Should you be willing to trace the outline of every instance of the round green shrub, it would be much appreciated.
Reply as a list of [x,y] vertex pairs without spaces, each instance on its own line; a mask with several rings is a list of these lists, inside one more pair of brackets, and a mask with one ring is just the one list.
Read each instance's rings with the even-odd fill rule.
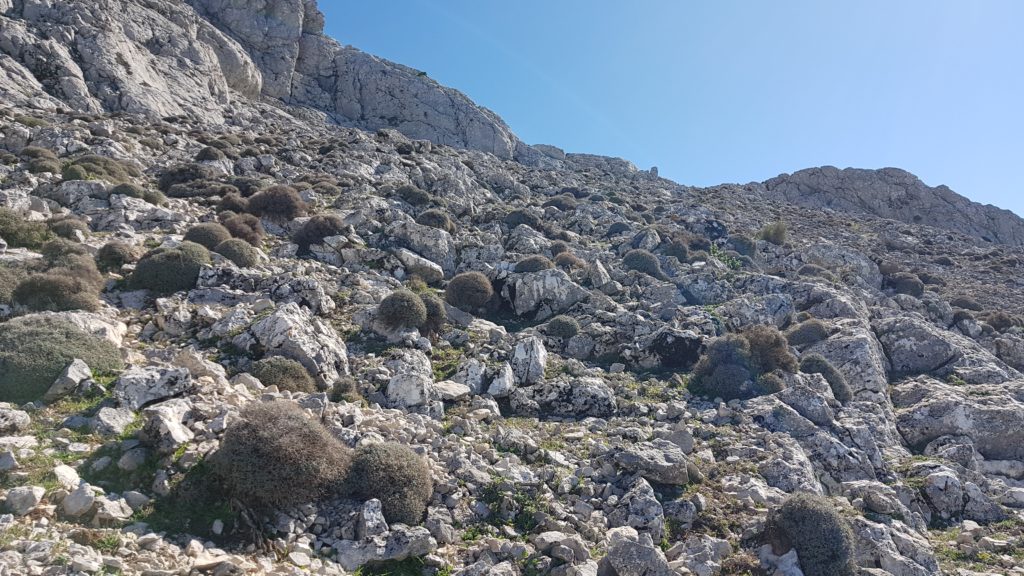
[[853,399],[853,394],[847,380],[844,375],[840,372],[825,358],[819,354],[809,354],[801,357],[799,367],[800,371],[809,374],[821,374],[829,384],[835,398],[844,404]]
[[254,362],[249,372],[266,386],[275,386],[280,390],[307,393],[315,393],[317,389],[316,382],[303,365],[294,360],[280,356],[272,356]]
[[120,355],[116,347],[109,341],[86,332],[68,322],[49,317],[27,316],[0,323],[0,401],[11,402],[19,404],[40,399],[71,361],[78,358],[86,362],[96,375],[109,374],[123,368]]
[[168,294],[194,287],[202,267],[211,263],[209,252],[203,246],[190,242],[183,242],[179,247],[167,249],[158,249],[151,251],[140,259],[130,279],[130,285],[135,289],[147,289],[160,294]]
[[87,280],[54,272],[30,275],[18,283],[12,294],[11,300],[15,307],[35,312],[48,311],[68,311],[75,310],[96,311],[99,307],[97,288]]
[[779,221],[767,225],[762,228],[758,234],[758,238],[779,246],[785,245],[788,235],[788,226],[783,222]]
[[140,256],[138,250],[134,247],[126,243],[114,240],[100,248],[96,256],[96,262],[99,269],[105,272],[119,271],[124,265],[134,263],[138,261]]
[[566,315],[559,315],[548,321],[546,329],[547,334],[553,337],[563,339],[567,339],[571,338],[579,333],[580,327],[576,320]]
[[420,328],[422,333],[428,335],[435,334],[439,334],[448,320],[447,313],[444,302],[436,295],[432,293],[427,292],[418,294],[426,311],[426,320]]
[[265,234],[262,224],[258,218],[250,214],[235,214],[223,219],[222,224],[230,233],[233,237],[241,239],[258,248],[262,244]]
[[42,222],[28,221],[23,217],[12,210],[0,206],[0,235],[11,248],[22,248],[37,249],[53,236],[46,224]]
[[230,238],[217,246],[215,252],[223,256],[241,268],[250,268],[260,264],[260,251],[244,240],[239,238]]
[[422,206],[428,204],[431,200],[431,196],[425,191],[413,185],[404,185],[396,190],[396,195],[404,201],[413,206]]
[[408,290],[402,289],[393,292],[382,301],[378,309],[378,317],[384,325],[391,329],[412,328],[418,328],[427,322],[427,310],[421,298],[416,294]]
[[455,276],[448,284],[445,291],[445,301],[454,307],[466,311],[473,311],[485,305],[493,295],[493,288],[491,282],[483,273],[473,271],[461,273]]
[[561,268],[568,269],[574,269],[586,267],[585,261],[574,254],[570,252],[561,252],[554,257],[554,264]]
[[504,217],[503,221],[511,230],[522,224],[534,229],[539,229],[543,226],[541,218],[529,210],[523,209],[517,209],[512,211]]
[[323,425],[307,416],[306,412],[290,401],[278,400],[270,403],[250,403],[226,429],[219,448],[209,459],[213,473],[222,480],[229,492],[250,507],[266,510],[280,509],[316,501],[327,495],[344,480],[350,461],[350,453]]
[[751,371],[756,375],[765,374],[777,370],[781,370],[792,373],[796,372],[798,364],[795,356],[790,352],[787,340],[778,329],[773,326],[761,325],[754,325],[744,331],[743,336],[749,343]]
[[805,346],[817,343],[829,338],[831,331],[829,325],[818,319],[811,319],[798,324],[787,331],[785,336],[789,344],[793,346]]
[[664,275],[662,271],[657,257],[648,251],[643,249],[635,249],[627,252],[623,258],[623,264],[628,270],[632,270],[643,273],[658,279],[663,279]]
[[801,493],[792,495],[778,508],[770,512],[765,529],[766,538],[776,552],[782,554],[795,547],[801,568],[805,576],[853,576],[857,573],[854,559],[856,555],[854,534],[848,524],[833,504],[825,497]]
[[331,214],[319,214],[313,216],[303,224],[301,228],[294,234],[293,240],[299,247],[299,252],[303,254],[308,253],[310,246],[321,244],[325,238],[344,234],[346,227],[343,221],[339,216]]
[[184,241],[194,242],[203,246],[209,250],[215,250],[218,245],[231,238],[231,234],[223,225],[213,222],[207,222],[198,224],[190,228],[186,233],[184,237]]
[[552,269],[555,265],[547,258],[540,255],[533,255],[519,261],[514,268],[514,272],[519,273],[530,273],[539,272],[545,270]]
[[53,220],[48,224],[53,233],[62,238],[73,240],[77,238],[76,231],[84,235],[88,235],[90,231],[88,225],[82,220],[72,217],[67,217]]
[[418,224],[435,228],[451,233],[455,232],[455,226],[451,218],[443,211],[436,209],[431,209],[420,214],[415,220]]
[[304,214],[308,208],[295,189],[289,186],[275,185],[262,191],[249,198],[249,211],[258,216],[278,219],[291,220]]
[[427,505],[433,493],[433,483],[429,467],[425,459],[406,446],[398,444],[373,444],[361,447],[355,453],[346,483],[348,491],[353,497],[362,500],[377,499],[381,501],[384,517],[390,523],[400,523],[414,526],[421,523],[425,515]]

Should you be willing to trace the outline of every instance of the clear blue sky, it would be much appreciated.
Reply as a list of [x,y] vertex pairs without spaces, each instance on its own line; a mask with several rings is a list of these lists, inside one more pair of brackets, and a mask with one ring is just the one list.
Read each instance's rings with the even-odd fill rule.
[[1024,213],[1024,0],[701,0],[646,0],[631,2],[604,0],[319,0],[328,22],[327,32],[341,42],[424,71],[498,113],[526,143],[550,143],[572,151],[625,157],[643,168],[658,166],[662,175],[690,185],[757,181],[810,166],[899,167],[913,172],[930,185],[944,184],[975,200]]

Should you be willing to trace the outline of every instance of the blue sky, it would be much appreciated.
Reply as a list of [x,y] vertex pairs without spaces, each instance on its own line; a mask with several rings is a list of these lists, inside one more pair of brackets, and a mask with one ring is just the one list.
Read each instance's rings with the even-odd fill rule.
[[820,165],[872,168],[893,166],[909,170],[931,185],[945,184],[965,196],[1024,214],[1024,2],[1016,0],[862,0],[841,2],[816,0],[645,0],[638,2],[603,0],[519,0],[512,2],[469,0],[377,0],[357,2],[321,0],[329,34],[344,43],[424,71],[498,113],[525,142],[554,144],[569,151],[621,156],[644,168],[658,166],[662,175],[690,185],[761,181],[782,173]]

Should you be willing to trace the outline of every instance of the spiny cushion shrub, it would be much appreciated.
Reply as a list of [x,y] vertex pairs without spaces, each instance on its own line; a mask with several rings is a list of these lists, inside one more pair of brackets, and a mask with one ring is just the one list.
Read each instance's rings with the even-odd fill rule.
[[844,375],[840,372],[825,358],[819,354],[809,354],[801,357],[799,367],[801,372],[809,374],[821,374],[829,384],[835,398],[843,404],[853,399],[852,391]]
[[905,272],[898,272],[885,278],[885,285],[896,293],[908,295],[920,298],[924,292],[924,285],[916,274]]
[[79,358],[86,362],[96,375],[110,374],[122,368],[120,355],[116,347],[109,341],[86,332],[70,323],[54,318],[33,316],[13,319],[0,324],[0,401],[11,402],[19,404],[39,399],[43,395],[72,360]]
[[343,221],[339,216],[331,214],[319,214],[313,216],[307,221],[303,225],[293,236],[293,240],[299,247],[299,252],[304,254],[309,251],[310,246],[321,244],[325,238],[340,235],[344,233],[346,228]]
[[147,188],[131,183],[124,183],[116,186],[110,190],[110,195],[122,195],[141,199],[151,204],[158,205],[163,205],[167,203],[167,198],[161,191]]
[[23,266],[12,263],[0,263],[0,304],[10,305],[14,289],[18,284],[28,276],[29,272]]
[[130,279],[130,285],[136,289],[146,289],[162,294],[169,294],[177,291],[190,289],[195,286],[201,268],[211,262],[208,250],[201,245],[191,242],[183,242],[176,248],[158,248],[147,253],[138,263]]
[[214,251],[223,256],[241,268],[250,268],[255,266],[260,263],[259,250],[244,240],[237,238],[231,238],[217,245]]
[[734,234],[730,236],[728,241],[730,246],[739,254],[745,256],[752,256],[756,251],[756,243],[750,238],[741,234]]
[[779,246],[786,244],[788,233],[788,226],[783,221],[779,221],[767,225],[762,228],[758,234],[758,238]]
[[214,147],[206,147],[199,152],[195,158],[195,161],[200,162],[226,160],[226,155],[222,151]]
[[37,249],[53,236],[45,223],[29,221],[12,210],[0,206],[0,235],[11,248],[22,248]]
[[804,346],[816,343],[827,339],[830,335],[831,331],[829,325],[818,319],[810,319],[790,328],[786,333],[785,336],[789,344],[793,346]]
[[975,299],[969,296],[954,297],[949,303],[952,307],[979,312],[983,310],[983,306]]
[[547,201],[542,204],[543,207],[555,207],[562,211],[567,211],[574,210],[577,206],[576,198],[570,194],[564,194],[555,197]]
[[528,273],[539,272],[545,270],[552,269],[555,265],[547,258],[540,255],[533,255],[519,261],[514,268],[515,273]]
[[264,239],[265,233],[260,220],[256,217],[250,214],[235,214],[227,217],[222,220],[222,224],[230,233],[234,237],[244,240],[250,244],[258,247]]
[[19,156],[25,160],[40,159],[57,160],[58,156],[52,150],[35,146],[28,146],[19,151]]
[[30,173],[35,174],[48,173],[53,174],[57,174],[61,173],[61,168],[60,164],[57,160],[42,158],[37,158],[29,161],[27,168]]
[[77,238],[77,233],[81,233],[83,236],[88,234],[90,230],[88,226],[83,220],[73,217],[64,217],[56,219],[50,221],[49,226],[51,231],[59,237],[73,240]]
[[662,271],[657,257],[648,251],[643,249],[635,249],[627,252],[623,258],[623,265],[629,270],[634,270],[648,275],[658,279],[663,279],[664,275]]
[[249,211],[255,215],[287,220],[291,220],[304,214],[308,208],[295,189],[289,186],[275,185],[260,192],[249,198]]
[[540,217],[525,209],[516,209],[504,217],[503,221],[511,230],[522,224],[524,224],[534,229],[540,229],[542,226],[542,221]]
[[802,571],[807,576],[854,576],[857,570],[854,562],[855,552],[855,540],[851,528],[833,504],[825,497],[801,493],[792,495],[778,508],[770,512],[765,529],[766,538],[776,552],[780,555],[795,547]]
[[443,211],[436,209],[431,209],[420,214],[415,220],[418,224],[435,228],[451,233],[455,232],[455,226],[451,218]]
[[427,310],[421,298],[410,290],[401,289],[393,292],[382,301],[378,308],[378,317],[384,325],[391,329],[418,328],[427,322]]
[[140,256],[139,251],[134,247],[126,243],[114,240],[100,248],[96,256],[96,262],[99,269],[106,272],[117,271],[121,269],[124,265],[137,262]]
[[142,172],[135,166],[130,163],[117,160],[112,158],[91,154],[87,154],[76,159],[66,166],[63,172],[63,179],[68,180],[83,180],[98,179],[117,184],[130,181],[134,178],[142,176]]
[[302,364],[294,360],[280,356],[272,356],[254,362],[249,372],[266,386],[275,386],[280,390],[307,393],[314,393],[317,389],[316,382]]
[[94,311],[99,308],[98,295],[95,286],[79,278],[63,275],[56,272],[34,274],[19,282],[12,295],[12,302],[16,307],[34,311],[66,311],[77,310]]
[[607,237],[609,237],[624,233],[625,232],[631,231],[631,226],[627,222],[623,222],[619,221],[621,222],[616,222],[610,225],[605,235]]
[[585,261],[570,252],[561,252],[554,257],[554,262],[558,267],[567,269],[582,268],[586,265]]
[[566,315],[559,315],[548,321],[546,329],[547,334],[555,338],[568,339],[578,334],[580,327],[576,320]]
[[760,390],[750,387],[750,380],[754,377],[750,370],[750,345],[742,335],[731,334],[713,340],[694,368],[689,388],[695,394],[707,396],[712,398],[719,397],[727,401],[739,398],[749,398],[757,395]]
[[785,339],[777,329],[767,326],[754,326],[739,334],[730,334],[713,340],[695,367],[689,389],[697,394],[713,398],[719,397],[726,401],[734,399],[744,399],[775,392],[781,389],[781,378],[764,378],[776,370],[796,372],[797,362],[790,352]]
[[297,405],[289,401],[279,400],[273,402],[249,404],[225,431],[219,450],[209,458],[213,470],[233,495],[250,507],[267,510],[285,508],[318,500],[340,484],[350,464],[350,451],[334,438],[322,424],[312,419]]
[[396,195],[404,201],[413,206],[422,206],[428,204],[432,197],[425,191],[413,185],[403,185],[396,190]]
[[195,181],[208,180],[215,178],[217,174],[211,167],[195,164],[179,164],[165,170],[161,175],[158,181],[158,188],[163,192],[171,196],[176,196],[176,194],[171,193],[171,189],[176,186],[189,184]]
[[41,273],[34,274],[20,281],[12,293],[11,302],[18,308],[34,311],[59,311],[80,310],[95,311],[99,306],[98,296],[103,284],[103,279],[97,268],[94,260],[83,245],[61,239],[57,239],[46,243],[41,249],[44,259],[45,268],[41,268]]
[[1021,324],[1020,320],[1003,311],[993,311],[981,317],[983,321],[993,328],[996,332],[1005,332],[1010,329]]
[[780,370],[792,373],[796,371],[798,364],[796,359],[790,351],[787,340],[778,329],[773,326],[763,325],[754,325],[744,331],[743,336],[749,343],[751,363],[750,365],[753,372],[758,375]]
[[426,320],[420,327],[421,332],[426,335],[439,334],[446,323],[448,319],[446,309],[444,303],[437,295],[427,292],[417,294],[422,302],[426,311]]
[[483,273],[473,271],[461,273],[452,278],[445,290],[445,299],[450,305],[465,311],[473,311],[485,305],[493,295],[493,288],[491,282]]
[[687,244],[678,240],[673,240],[666,244],[662,251],[665,256],[677,258],[681,263],[689,261],[690,256],[690,252]]
[[247,199],[243,197],[237,192],[230,192],[222,197],[217,206],[217,211],[219,212],[230,211],[236,213],[248,212],[249,208],[249,204]]
[[209,250],[213,250],[224,241],[231,238],[231,234],[223,225],[213,222],[199,223],[191,228],[185,233],[184,240],[194,242],[203,246]]
[[390,523],[401,523],[409,525],[419,525],[423,520],[427,505],[433,493],[433,484],[429,467],[425,459],[406,446],[392,443],[365,445],[356,450],[346,484],[349,492],[353,497],[364,501],[375,498],[381,501],[384,517]]

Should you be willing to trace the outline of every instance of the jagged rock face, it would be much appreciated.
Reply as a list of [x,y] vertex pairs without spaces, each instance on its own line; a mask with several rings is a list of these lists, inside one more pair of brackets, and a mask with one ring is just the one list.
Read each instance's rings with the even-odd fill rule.
[[944,186],[929,187],[913,174],[894,168],[871,170],[849,168],[842,170],[832,167],[820,167],[778,176],[765,182],[766,195],[770,198],[816,209],[825,208],[856,214],[868,214],[915,224],[921,224],[955,231],[991,242],[1014,245],[1024,245],[1024,220],[1009,211],[973,202]]
[[417,71],[341,45],[323,34],[324,20],[314,0],[190,0],[188,4],[166,0],[114,0],[53,2],[49,0],[21,0],[0,5],[0,95],[7,102],[50,108],[63,105],[82,112],[125,111],[160,117],[189,114],[209,123],[221,123],[229,106],[242,106],[245,99],[269,97],[291,106],[316,109],[335,121],[370,130],[393,127],[413,138],[492,153],[499,157],[535,161],[543,156],[521,142],[494,112],[478,107],[458,91],[442,86]]
[[0,60],[11,73],[0,75],[0,92],[6,101],[52,107],[60,105],[84,112],[124,111],[162,117],[189,113],[210,122],[222,122],[222,107],[232,102],[232,90],[246,97],[259,95],[260,73],[239,45],[185,6],[175,2],[139,2],[127,0],[69,1],[21,0],[0,17]]

